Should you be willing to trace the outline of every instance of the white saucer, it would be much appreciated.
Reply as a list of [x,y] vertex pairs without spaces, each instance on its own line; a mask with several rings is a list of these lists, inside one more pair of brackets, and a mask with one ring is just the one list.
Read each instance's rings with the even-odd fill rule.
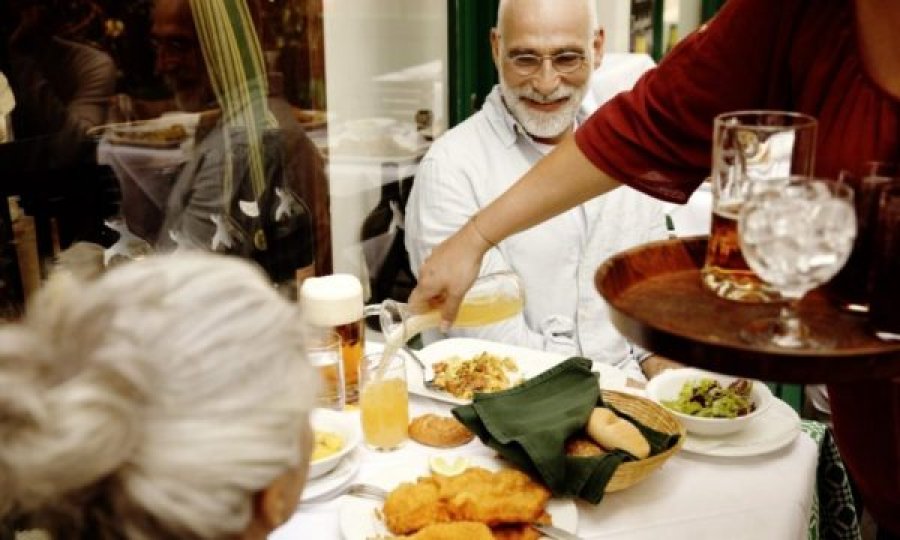
[[715,437],[704,437],[688,434],[682,449],[687,452],[711,456],[728,457],[739,457],[760,455],[777,450],[791,443],[800,432],[800,417],[792,407],[777,397],[764,413],[755,419],[744,429],[734,434]]
[[308,480],[301,495],[301,502],[308,503],[327,499],[340,493],[342,489],[352,482],[360,468],[362,460],[361,450],[357,449],[345,457],[332,471],[318,478]]

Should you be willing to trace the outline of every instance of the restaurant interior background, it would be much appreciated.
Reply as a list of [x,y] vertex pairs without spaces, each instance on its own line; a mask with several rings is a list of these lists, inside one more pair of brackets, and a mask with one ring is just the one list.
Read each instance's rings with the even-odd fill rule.
[[[357,274],[370,289],[370,301],[390,296],[403,298],[413,285],[400,235],[402,208],[417,165],[432,140],[476,110],[496,79],[489,51],[488,30],[495,22],[497,0],[260,0],[263,23],[260,35],[271,87],[289,102],[297,119],[326,160],[330,194],[333,271]],[[6,197],[17,197],[10,210],[2,204],[2,260],[0,264],[4,314],[15,314],[58,252],[80,239],[111,247],[120,236],[105,223],[118,214],[121,189],[112,170],[97,160],[97,145],[111,114],[96,128],[61,142],[56,135],[23,123],[22,110],[12,110],[12,130],[0,148],[0,176]],[[136,102],[149,103],[168,98],[168,90],[154,71],[154,51],[149,34],[153,0],[59,0],[56,7],[62,23],[43,31],[104,50],[116,66],[115,91],[109,98],[110,108],[124,96]],[[667,49],[713,14],[724,0],[596,0],[600,22],[606,32],[607,52],[645,52],[660,60]],[[11,81],[14,68],[8,45],[17,28],[21,0],[4,0],[6,13],[0,19],[0,69]]]

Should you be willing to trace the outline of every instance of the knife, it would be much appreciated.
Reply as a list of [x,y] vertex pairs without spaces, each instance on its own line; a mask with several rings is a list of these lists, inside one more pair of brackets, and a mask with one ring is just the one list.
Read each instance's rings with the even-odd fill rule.
[[581,538],[571,533],[549,524],[531,523],[530,526],[534,529],[546,536],[555,540],[582,540]]

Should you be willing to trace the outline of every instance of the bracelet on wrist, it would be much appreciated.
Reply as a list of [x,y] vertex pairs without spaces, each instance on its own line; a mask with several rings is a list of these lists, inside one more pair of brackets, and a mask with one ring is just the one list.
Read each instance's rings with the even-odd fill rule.
[[480,237],[493,248],[497,247],[497,243],[491,240],[483,233],[478,224],[477,219],[480,213],[475,213],[470,220],[472,224],[474,229],[478,235]]

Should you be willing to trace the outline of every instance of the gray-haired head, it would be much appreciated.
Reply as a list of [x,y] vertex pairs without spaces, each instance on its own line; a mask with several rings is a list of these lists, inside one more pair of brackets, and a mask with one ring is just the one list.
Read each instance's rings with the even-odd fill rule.
[[52,279],[31,304],[25,320],[0,329],[0,513],[63,534],[59,537],[212,539],[233,537],[245,531],[254,514],[254,497],[289,470],[305,471],[309,456],[309,412],[313,404],[317,380],[304,355],[304,330],[295,307],[279,297],[259,270],[240,260],[206,253],[182,253],[127,263],[88,283],[63,272]]

